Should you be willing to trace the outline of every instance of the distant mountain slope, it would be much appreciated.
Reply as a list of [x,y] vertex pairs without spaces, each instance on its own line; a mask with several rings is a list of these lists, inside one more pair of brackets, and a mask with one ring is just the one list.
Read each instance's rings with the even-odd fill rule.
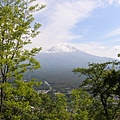
[[83,80],[85,78],[79,78],[78,75],[74,75],[72,72],[73,68],[83,67],[87,67],[88,65],[88,63],[97,62],[95,63],[100,63],[109,61],[109,58],[104,57],[100,57],[88,54],[73,47],[66,44],[63,44],[56,46],[50,49],[46,52],[44,53],[39,53],[36,57],[37,60],[40,61],[41,67],[41,69],[37,70],[30,74],[26,74],[30,76],[27,78],[35,77],[33,78],[37,78],[37,80],[47,81],[56,89],[61,88],[70,87],[75,88],[73,87],[78,87]]

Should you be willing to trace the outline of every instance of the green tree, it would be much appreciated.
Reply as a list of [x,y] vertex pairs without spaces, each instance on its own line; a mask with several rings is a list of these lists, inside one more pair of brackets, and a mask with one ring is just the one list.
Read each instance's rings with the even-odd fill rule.
[[74,120],[93,120],[92,115],[92,108],[91,110],[92,102],[92,97],[85,91],[79,88],[80,89],[76,89],[72,90],[69,104],[69,110],[71,114],[71,119]]
[[99,64],[97,63],[89,64],[89,68],[78,68],[73,70],[73,72],[86,75],[86,80],[83,81],[82,85],[80,85],[81,88],[89,92],[94,98],[94,105],[96,106],[98,103],[99,113],[95,113],[98,114],[95,116],[100,116],[100,118],[98,119],[105,120],[111,120],[115,119],[118,112],[120,108],[120,98],[117,93],[118,89],[119,87],[120,89],[120,72],[115,70],[115,63],[117,66],[117,63],[115,62],[108,62]]
[[33,120],[37,120],[38,117],[37,117],[35,113],[39,108],[38,108],[41,104],[41,97],[37,93],[35,89],[33,89],[33,86],[36,85],[41,85],[39,84],[41,83],[32,81],[28,82],[25,82],[21,80],[17,80],[12,83],[12,84],[7,82],[2,84],[2,88],[4,92],[4,98],[5,98],[4,100],[2,112],[1,117],[1,119],[10,120],[27,120],[25,119]]
[[44,7],[43,5],[39,6],[38,4],[32,6],[32,3],[36,0],[0,0],[0,84],[0,91],[1,89],[0,96],[0,111],[2,114],[3,106],[3,100],[5,99],[4,94],[4,92],[2,86],[3,83],[9,82],[9,80],[22,80],[23,74],[27,69],[32,70],[39,68],[40,66],[39,62],[34,59],[34,56],[41,50],[41,46],[40,48],[34,48],[30,50],[25,49],[25,45],[27,45],[31,43],[31,38],[37,37],[35,36],[39,34],[39,28],[41,25],[41,24],[34,22],[33,12],[37,11],[43,8]]
[[44,120],[70,120],[70,114],[67,110],[67,100],[64,94],[58,94],[53,98],[52,98],[46,94],[43,94],[41,97],[42,101],[42,105],[39,107],[41,108],[40,111],[42,112],[38,112],[39,119]]
[[[57,94],[56,96],[55,105],[56,107],[54,112],[55,112],[54,114],[56,114],[56,119],[57,118],[56,120],[58,119],[59,120],[69,120],[70,119],[70,115],[67,109],[68,104],[67,103],[67,99],[65,95],[66,94]],[[56,113],[55,111],[56,111],[58,112]]]

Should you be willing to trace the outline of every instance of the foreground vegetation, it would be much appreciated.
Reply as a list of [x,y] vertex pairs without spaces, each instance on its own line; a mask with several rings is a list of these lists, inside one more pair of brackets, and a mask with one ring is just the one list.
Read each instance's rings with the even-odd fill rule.
[[58,94],[54,95],[44,94],[38,94],[34,88],[36,86],[40,86],[41,82],[35,82],[35,79],[28,82],[23,81],[24,73],[28,70],[33,70],[39,68],[40,66],[39,62],[34,59],[34,57],[42,48],[34,48],[31,50],[26,50],[24,46],[31,43],[30,38],[34,38],[39,32],[38,30],[40,26],[40,24],[34,22],[33,13],[34,12],[44,8],[42,4],[42,6],[31,4],[36,0],[0,0],[0,6],[1,10],[0,11],[0,119],[3,120],[118,120],[120,117],[120,71],[114,68],[119,64],[116,62],[108,62],[100,64],[95,63],[89,64],[89,68],[78,68],[73,70],[74,73],[83,74],[87,76],[86,78],[80,86],[80,88],[72,90],[70,94]]
[[42,83],[36,82],[33,80],[29,82],[25,82],[21,80],[16,80],[12,83],[3,83],[2,86],[1,86],[4,92],[3,108],[1,114],[1,119],[6,120],[27,120],[25,119],[34,120],[99,120],[119,120],[120,114],[120,92],[119,94],[120,86],[120,71],[115,70],[114,68],[108,69],[107,69],[109,65],[113,65],[115,63],[111,62],[112,63],[108,62],[107,63],[95,64],[94,63],[89,65],[89,68],[78,68],[73,70],[73,72],[83,74],[85,74],[87,77],[80,86],[80,88],[72,90],[70,94],[64,94],[60,93],[55,95],[38,93],[37,92],[34,88],[34,86],[38,86]]

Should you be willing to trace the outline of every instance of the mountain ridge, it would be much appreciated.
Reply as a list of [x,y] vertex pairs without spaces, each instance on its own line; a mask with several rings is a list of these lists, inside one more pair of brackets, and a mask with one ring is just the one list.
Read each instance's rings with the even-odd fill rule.
[[43,53],[65,53],[76,52],[80,52],[82,51],[76,48],[71,45],[70,45],[67,43],[59,43],[61,44],[56,44],[58,45],[54,46]]
[[[44,53],[42,52],[35,56],[36,59],[40,62],[41,68],[37,70],[32,73],[28,73],[26,77],[27,78],[36,78],[38,82],[39,81],[45,81],[49,82],[52,86],[52,88],[57,89],[64,89],[67,87],[72,88],[70,89],[78,87],[85,78],[84,76],[81,78],[79,78],[79,75],[73,75],[75,74],[71,71],[75,68],[80,68],[82,67],[87,68],[89,63],[101,63],[110,61],[110,58],[97,56],[86,53],[85,52],[80,50],[76,48],[73,49],[72,46],[70,47],[64,44],[61,45],[65,47],[69,48],[68,49],[66,53],[66,48],[64,52],[64,49],[56,52],[57,51],[51,52],[51,51]],[[57,48],[61,48],[61,46],[60,44]],[[112,58],[111,60],[113,60]]]

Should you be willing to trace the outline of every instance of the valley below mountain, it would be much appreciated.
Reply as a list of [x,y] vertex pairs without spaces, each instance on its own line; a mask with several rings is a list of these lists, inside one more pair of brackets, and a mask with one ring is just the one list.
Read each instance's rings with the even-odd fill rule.
[[78,49],[73,47],[66,44],[60,44],[60,45],[53,47],[47,51],[43,53],[39,53],[35,58],[40,62],[41,68],[32,72],[27,72],[25,76],[25,79],[29,80],[32,78],[36,78],[37,81],[43,81],[43,84],[42,84],[40,89],[50,89],[44,83],[44,81],[47,81],[51,86],[53,90],[61,91],[70,90],[78,87],[85,78],[85,76],[83,76],[79,77],[79,74],[75,75],[72,71],[74,68],[85,67],[85,68],[89,66],[87,65],[90,63],[100,63],[107,62],[111,59],[110,58],[104,57],[95,56],[90,54],[88,54]]

